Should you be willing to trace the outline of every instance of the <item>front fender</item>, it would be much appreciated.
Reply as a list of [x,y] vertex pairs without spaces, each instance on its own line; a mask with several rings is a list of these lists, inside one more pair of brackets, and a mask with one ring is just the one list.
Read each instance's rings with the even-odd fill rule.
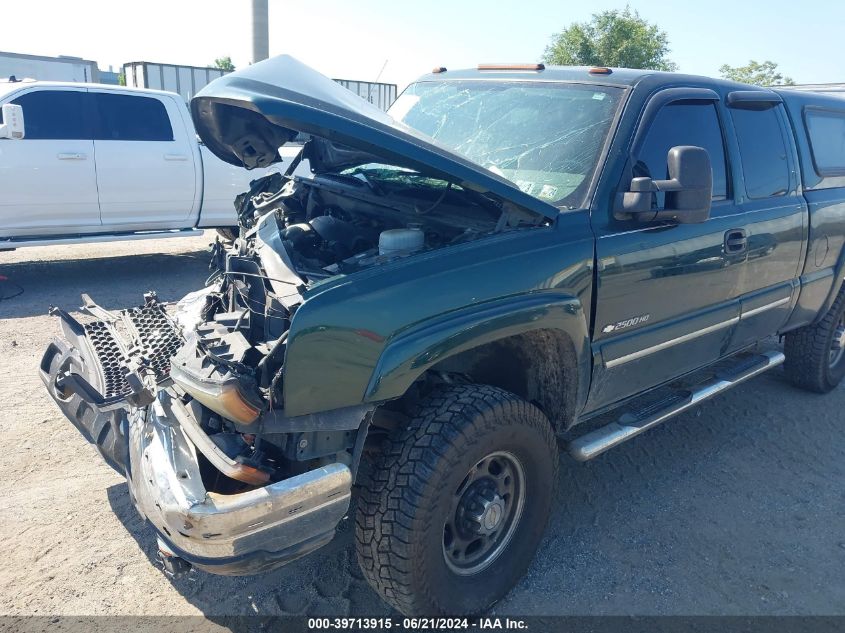
[[338,276],[309,288],[292,320],[285,354],[284,407],[286,416],[297,416],[400,397],[409,384],[437,360],[484,341],[543,327],[564,330],[572,340],[570,347],[585,347],[593,280],[594,241],[586,211],[563,214],[555,225],[507,232],[400,259],[346,276]]
[[[576,353],[578,380],[578,397],[581,401],[588,392],[590,373],[589,337],[586,317],[580,299],[571,295],[546,292],[535,292],[471,306],[433,318],[399,332],[390,339],[379,359],[368,385],[365,401],[376,402],[400,397],[420,375],[438,363],[457,354],[500,339],[541,329],[563,332],[572,342]],[[580,409],[582,401],[575,404]]]

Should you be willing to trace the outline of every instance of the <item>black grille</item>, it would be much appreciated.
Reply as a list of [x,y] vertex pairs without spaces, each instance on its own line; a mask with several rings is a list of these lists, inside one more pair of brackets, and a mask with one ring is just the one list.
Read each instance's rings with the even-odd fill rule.
[[119,313],[120,319],[111,324],[101,320],[84,324],[86,334],[99,364],[103,381],[104,397],[108,398],[125,395],[131,391],[124,375],[124,366],[129,362],[130,357],[141,360],[153,370],[157,381],[167,378],[170,371],[170,359],[182,346],[183,340],[166,315],[163,304],[151,303],[144,306],[125,310]]
[[183,343],[181,336],[175,331],[161,304],[153,304],[138,308],[125,311],[135,331],[140,354],[149,361],[156,375],[160,379],[169,375],[171,357],[179,350]]
[[100,365],[103,379],[104,396],[108,398],[130,392],[121,367],[127,360],[110,328],[102,321],[89,323],[84,326],[87,337],[91,343]]

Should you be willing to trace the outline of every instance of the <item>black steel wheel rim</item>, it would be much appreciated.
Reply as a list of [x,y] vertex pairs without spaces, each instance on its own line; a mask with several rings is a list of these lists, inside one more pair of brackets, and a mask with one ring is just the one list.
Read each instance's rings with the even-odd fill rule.
[[498,451],[490,454],[474,464],[452,495],[449,513],[443,528],[443,552],[447,566],[457,575],[473,575],[489,567],[507,547],[513,536],[522,514],[525,500],[525,478],[523,466],[511,452]]

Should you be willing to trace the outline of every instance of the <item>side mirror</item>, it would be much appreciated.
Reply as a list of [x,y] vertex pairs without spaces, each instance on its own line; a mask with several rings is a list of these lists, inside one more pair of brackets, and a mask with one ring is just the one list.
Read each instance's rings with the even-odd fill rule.
[[[669,180],[653,180],[648,177],[633,178],[628,192],[623,194],[622,211],[643,222],[659,220],[674,220],[680,223],[699,223],[709,220],[712,194],[712,169],[708,153],[704,148],[693,146],[677,146],[670,149],[667,156]],[[664,209],[652,209],[652,197],[654,192],[666,192]]]
[[25,135],[25,128],[23,110],[21,106],[16,104],[4,104],[2,107],[2,124],[0,124],[0,139],[4,138],[11,139],[23,139]]

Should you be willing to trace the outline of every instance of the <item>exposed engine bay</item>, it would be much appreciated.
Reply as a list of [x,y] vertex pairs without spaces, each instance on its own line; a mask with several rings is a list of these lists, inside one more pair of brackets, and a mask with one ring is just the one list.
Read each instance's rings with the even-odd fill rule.
[[274,174],[254,182],[251,192],[240,195],[236,202],[242,227],[251,228],[265,215],[270,214],[286,251],[294,264],[295,272],[307,282],[313,282],[339,273],[348,274],[401,257],[468,241],[513,227],[538,224],[538,217],[453,183],[426,177],[412,171],[383,165],[365,165],[336,175],[322,174],[310,179]]

